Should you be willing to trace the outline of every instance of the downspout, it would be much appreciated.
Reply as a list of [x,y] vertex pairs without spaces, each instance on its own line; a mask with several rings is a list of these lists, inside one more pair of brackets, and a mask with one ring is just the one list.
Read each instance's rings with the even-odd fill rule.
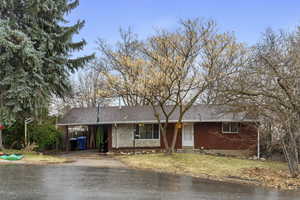
[[[101,125],[99,125],[100,119],[100,103],[98,103],[97,108],[97,115],[96,124],[97,124],[94,130],[95,130],[94,135],[95,133],[94,138],[96,137],[95,144],[95,147],[100,149],[99,150],[100,152],[102,147],[102,143],[101,139],[103,137],[99,135],[102,133],[98,134],[99,133],[99,129]],[[97,141],[99,139],[99,143],[97,147]],[[99,138],[97,138],[98,135]]]
[[97,109],[97,119],[96,120],[97,124],[98,124],[100,120],[100,115],[99,117],[100,113],[100,104],[98,104]]
[[260,132],[258,127],[257,132],[257,159],[260,159]]
[[[116,136],[116,148],[118,149],[119,148],[118,145],[118,130],[117,125],[115,122]],[[119,110],[121,110],[122,109],[121,104],[121,97],[120,95],[118,99],[119,101]]]

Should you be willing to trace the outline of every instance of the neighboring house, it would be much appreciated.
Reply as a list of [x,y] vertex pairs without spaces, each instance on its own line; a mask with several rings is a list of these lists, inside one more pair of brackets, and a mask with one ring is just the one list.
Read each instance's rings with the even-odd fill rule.
[[[158,126],[156,119],[150,106],[139,106],[133,107],[124,106],[120,107],[81,108],[76,108],[72,109],[59,121],[57,125],[65,130],[65,140],[68,141],[70,136],[69,132],[70,128],[78,126],[87,127],[88,135],[87,133],[89,148],[95,148],[94,140],[97,127],[102,127],[102,133],[107,143],[107,147],[108,151],[120,151],[131,150],[135,148],[142,149],[164,149],[164,144]],[[257,144],[257,130],[255,126],[256,120],[251,118],[244,113],[233,113],[228,111],[228,106],[214,105],[194,105],[188,110],[184,116],[182,129],[179,133],[176,143],[176,149],[198,149],[214,151],[229,152],[236,150],[244,150],[249,152],[255,153]],[[174,128],[178,118],[178,110],[176,110],[170,118],[170,124],[167,131],[167,140],[171,143]],[[69,145],[67,141],[65,149],[69,150]],[[164,121],[162,116],[162,122]]]

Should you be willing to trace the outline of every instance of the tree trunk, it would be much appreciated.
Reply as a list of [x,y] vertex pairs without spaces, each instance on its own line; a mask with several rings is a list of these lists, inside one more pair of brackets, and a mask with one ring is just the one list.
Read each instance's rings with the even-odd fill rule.
[[175,147],[178,135],[179,129],[180,128],[176,125],[175,124],[174,134],[173,135],[171,147],[171,152],[175,152]]
[[289,135],[288,141],[284,141],[284,139],[282,140],[282,144],[284,153],[286,160],[288,163],[289,170],[292,177],[294,178],[298,177],[299,173],[299,158],[298,151],[296,143],[296,141],[289,137],[292,135]]
[[169,154],[171,153],[169,145],[167,138],[166,131],[167,133],[167,127],[162,128],[159,130],[161,130],[161,134],[163,139],[163,141],[165,148],[166,152],[164,153]]
[[3,142],[2,137],[2,130],[0,130],[0,150],[4,150]]
[[176,125],[175,126],[174,132],[172,140],[171,149],[172,152],[175,152],[175,147],[178,135],[179,129],[183,128],[182,127],[182,121],[184,113],[182,110],[183,109],[180,109],[180,113],[181,113],[178,120]]

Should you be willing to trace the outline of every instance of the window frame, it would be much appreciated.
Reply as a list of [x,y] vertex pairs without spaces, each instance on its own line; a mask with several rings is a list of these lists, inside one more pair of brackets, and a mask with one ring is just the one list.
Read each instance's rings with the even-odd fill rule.
[[[222,133],[225,134],[238,134],[240,133],[241,123],[239,122],[222,122]],[[238,129],[237,131],[233,131],[232,125],[234,124],[237,124],[238,125]],[[229,131],[224,131],[224,124],[228,124],[229,126]]]
[[[140,128],[139,130],[140,124],[135,124],[135,130],[133,135],[133,139],[138,140],[160,140],[160,129],[158,124],[143,124],[143,126],[147,125],[151,125],[152,127],[152,138],[140,138]],[[158,138],[153,138],[154,134],[154,126],[157,125],[158,127]],[[137,138],[134,137],[137,135],[139,135],[139,137]]]

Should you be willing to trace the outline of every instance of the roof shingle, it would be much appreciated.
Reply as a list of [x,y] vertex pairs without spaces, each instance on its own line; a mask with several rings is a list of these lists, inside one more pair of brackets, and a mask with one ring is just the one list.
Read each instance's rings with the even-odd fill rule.
[[[97,122],[97,107],[89,108],[74,108],[69,111],[56,125],[86,125],[101,124],[105,124],[138,123],[153,123],[157,122],[153,111],[151,106],[134,106],[136,107],[123,106],[121,107],[116,106],[112,107],[100,107],[99,112],[99,121]],[[229,111],[228,106],[216,105],[207,105],[201,104],[199,105],[194,105],[184,114],[183,122],[203,122],[240,121],[255,121],[255,119],[251,118],[244,113],[235,113]],[[168,121],[172,122],[177,122],[179,113],[177,108]],[[165,121],[162,112],[161,112],[162,121]],[[171,105],[166,107],[167,110],[171,109]]]

